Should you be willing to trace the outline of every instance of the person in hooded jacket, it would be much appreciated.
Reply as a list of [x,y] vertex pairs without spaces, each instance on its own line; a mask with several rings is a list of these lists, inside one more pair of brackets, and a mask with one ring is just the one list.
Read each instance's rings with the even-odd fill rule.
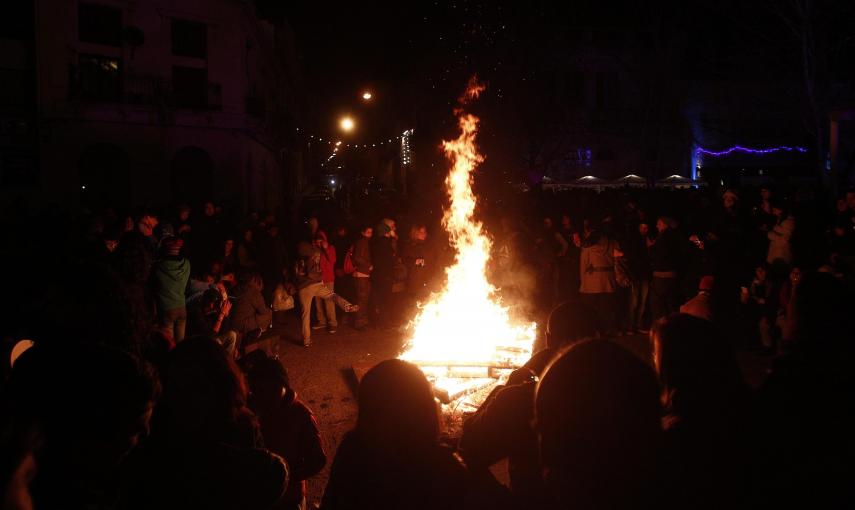
[[266,448],[285,459],[289,468],[289,483],[285,494],[273,508],[277,510],[294,510],[304,508],[307,485],[306,480],[319,473],[326,463],[327,458],[315,418],[311,410],[298,398],[296,393],[290,386],[287,372],[279,361],[268,357],[259,357],[248,370],[248,379],[252,395],[250,406],[257,414]]
[[180,253],[184,242],[178,237],[166,237],[161,244],[161,258],[154,263],[152,270],[158,314],[160,325],[172,335],[172,339],[177,343],[184,339],[187,318],[185,294],[190,274],[190,262]]

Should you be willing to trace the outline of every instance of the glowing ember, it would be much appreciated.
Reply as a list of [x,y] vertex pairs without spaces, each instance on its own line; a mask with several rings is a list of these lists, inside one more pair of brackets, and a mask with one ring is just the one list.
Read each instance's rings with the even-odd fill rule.
[[435,387],[452,395],[464,394],[467,387],[483,387],[487,383],[494,383],[499,372],[522,365],[530,356],[535,335],[535,324],[514,323],[510,317],[508,308],[502,305],[496,295],[496,289],[487,281],[486,270],[492,241],[484,233],[482,224],[473,219],[476,202],[472,189],[472,171],[485,159],[477,151],[475,141],[479,119],[461,109],[485,89],[474,77],[460,100],[461,108],[456,109],[461,133],[457,140],[442,142],[446,155],[453,164],[446,181],[451,206],[444,211],[443,224],[457,253],[454,264],[446,270],[447,280],[444,289],[420,307],[419,313],[409,326],[411,337],[400,358],[418,364],[434,382]]

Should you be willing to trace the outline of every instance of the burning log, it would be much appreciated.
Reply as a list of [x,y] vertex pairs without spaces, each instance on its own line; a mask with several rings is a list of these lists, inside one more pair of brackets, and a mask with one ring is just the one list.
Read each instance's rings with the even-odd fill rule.
[[496,384],[496,380],[491,378],[473,379],[466,383],[458,385],[452,388],[445,388],[439,387],[434,384],[434,395],[444,404],[448,404],[459,399],[492,385]]

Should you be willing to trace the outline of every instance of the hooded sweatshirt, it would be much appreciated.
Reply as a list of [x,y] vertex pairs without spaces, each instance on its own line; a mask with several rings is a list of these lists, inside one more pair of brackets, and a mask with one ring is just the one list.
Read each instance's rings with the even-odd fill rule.
[[185,307],[185,293],[190,273],[190,264],[188,260],[182,257],[164,257],[156,262],[153,267],[152,276],[155,286],[155,297],[159,310],[170,310]]

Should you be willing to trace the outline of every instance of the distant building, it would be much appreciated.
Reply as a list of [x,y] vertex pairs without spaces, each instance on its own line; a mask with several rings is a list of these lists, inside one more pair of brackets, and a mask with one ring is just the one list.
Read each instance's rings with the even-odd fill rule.
[[618,179],[629,174],[637,174],[651,181],[665,176],[683,172],[690,166],[689,133],[681,111],[682,93],[679,82],[673,79],[679,54],[653,45],[654,34],[648,29],[640,29],[634,26],[587,25],[580,21],[572,39],[553,49],[555,68],[550,71],[554,76],[556,94],[563,98],[560,103],[567,109],[562,125],[563,133],[553,142],[561,156],[550,162],[542,177],[550,181],[568,183],[587,175],[608,180]]
[[[259,19],[251,2],[244,0],[147,0],[97,0],[93,1],[35,0],[30,49],[35,55],[18,67],[36,66],[30,76],[36,83],[32,112],[37,116],[37,163],[25,162],[11,173],[1,167],[4,194],[25,193],[46,202],[87,205],[188,202],[195,205],[212,198],[239,207],[275,209],[293,192],[299,171],[299,157],[286,148],[297,121],[299,83],[290,28],[281,23],[276,26]],[[22,92],[2,87],[0,97]]]

